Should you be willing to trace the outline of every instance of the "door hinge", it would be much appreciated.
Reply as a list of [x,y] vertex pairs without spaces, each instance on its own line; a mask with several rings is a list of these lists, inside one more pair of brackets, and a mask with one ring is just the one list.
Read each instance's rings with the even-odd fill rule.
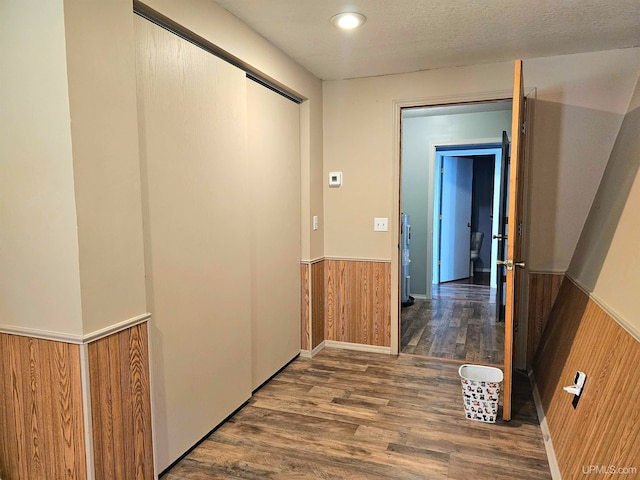
[[516,319],[514,319],[514,323],[513,327],[514,333],[517,333],[519,328],[519,321],[516,317]]
[[523,121],[522,126],[522,135],[526,135],[526,121]]
[[441,167],[440,173],[443,174],[444,174],[444,167]]
[[522,236],[523,229],[523,225],[524,224],[520,223],[518,225],[518,235],[521,236]]
[[442,214],[439,215],[439,220],[442,221],[443,217],[442,218]]

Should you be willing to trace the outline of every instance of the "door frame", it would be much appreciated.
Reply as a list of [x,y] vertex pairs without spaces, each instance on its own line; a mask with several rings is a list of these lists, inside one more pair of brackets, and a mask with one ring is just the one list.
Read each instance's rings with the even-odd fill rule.
[[[435,263],[437,258],[436,253],[439,246],[437,239],[439,233],[436,218],[436,208],[437,196],[439,192],[439,179],[437,173],[437,168],[439,160],[448,152],[459,152],[461,156],[490,155],[494,155],[494,193],[492,202],[492,206],[495,211],[497,205],[495,197],[499,197],[499,191],[496,191],[496,185],[499,181],[500,167],[499,169],[500,160],[499,155],[501,148],[497,146],[501,142],[493,142],[492,139],[483,139],[478,142],[477,139],[474,144],[470,144],[465,141],[462,143],[446,144],[445,142],[437,142],[432,145],[434,149],[434,172],[429,174],[433,177],[433,195],[429,198],[429,202],[434,202],[428,205],[428,209],[432,207],[432,234],[428,236],[426,249],[428,262],[427,264],[426,281],[427,285],[436,284]],[[485,238],[485,242],[490,240],[492,244],[491,251],[491,281],[493,284],[496,268],[495,261],[497,258],[497,248],[492,238]],[[496,216],[492,222],[491,235],[497,233],[498,220]],[[431,299],[431,289],[427,290],[426,299]],[[447,151],[447,149],[453,147],[457,147],[456,149]]]
[[[426,97],[415,99],[394,100],[392,104],[393,112],[393,208],[390,221],[392,230],[397,235],[390,235],[390,251],[394,253],[391,259],[391,293],[390,318],[391,354],[398,355],[400,350],[400,334],[401,306],[399,289],[400,285],[400,246],[401,242],[400,233],[401,185],[401,149],[402,127],[402,109],[413,107],[453,106],[459,104],[513,100],[513,90],[494,91],[436,97]],[[440,146],[448,144],[459,144],[460,141],[445,141],[436,143]],[[435,143],[429,149],[434,153],[430,161],[432,165],[435,160]],[[433,192],[433,174],[429,180],[429,187]],[[433,225],[433,218],[428,218],[428,225]],[[519,334],[526,333],[526,329],[520,328]],[[427,271],[432,271],[433,267],[428,265]],[[430,209],[429,216],[433,216],[433,209]],[[491,140],[499,142],[501,138]],[[427,255],[427,262],[432,262]]]

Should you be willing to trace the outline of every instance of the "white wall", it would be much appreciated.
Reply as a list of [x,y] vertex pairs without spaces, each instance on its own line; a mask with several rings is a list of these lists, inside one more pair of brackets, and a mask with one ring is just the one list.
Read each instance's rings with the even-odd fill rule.
[[77,235],[66,55],[64,14],[62,1],[42,2],[36,9],[30,2],[4,1],[0,3],[0,86],[0,193],[0,328],[6,327],[74,335],[82,336],[82,323]]

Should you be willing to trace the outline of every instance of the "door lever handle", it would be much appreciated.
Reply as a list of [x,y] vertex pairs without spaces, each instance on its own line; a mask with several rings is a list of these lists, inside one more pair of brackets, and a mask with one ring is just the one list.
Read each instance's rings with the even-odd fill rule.
[[525,262],[514,262],[511,260],[498,260],[497,259],[496,264],[501,266],[505,266],[507,270],[513,270],[514,266],[525,269]]
[[507,270],[513,270],[513,264],[512,260],[498,260],[497,259],[496,264],[500,266],[505,266]]
[[507,235],[497,234],[495,234],[491,236],[493,237],[491,238],[501,240],[507,239]]

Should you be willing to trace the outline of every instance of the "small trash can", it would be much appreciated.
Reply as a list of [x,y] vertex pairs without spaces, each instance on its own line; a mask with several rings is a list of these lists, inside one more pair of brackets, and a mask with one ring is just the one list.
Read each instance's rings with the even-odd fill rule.
[[499,400],[500,384],[503,380],[503,373],[499,368],[477,365],[465,364],[460,367],[458,372],[461,378],[465,416],[468,419],[489,423],[495,423],[497,417]]

